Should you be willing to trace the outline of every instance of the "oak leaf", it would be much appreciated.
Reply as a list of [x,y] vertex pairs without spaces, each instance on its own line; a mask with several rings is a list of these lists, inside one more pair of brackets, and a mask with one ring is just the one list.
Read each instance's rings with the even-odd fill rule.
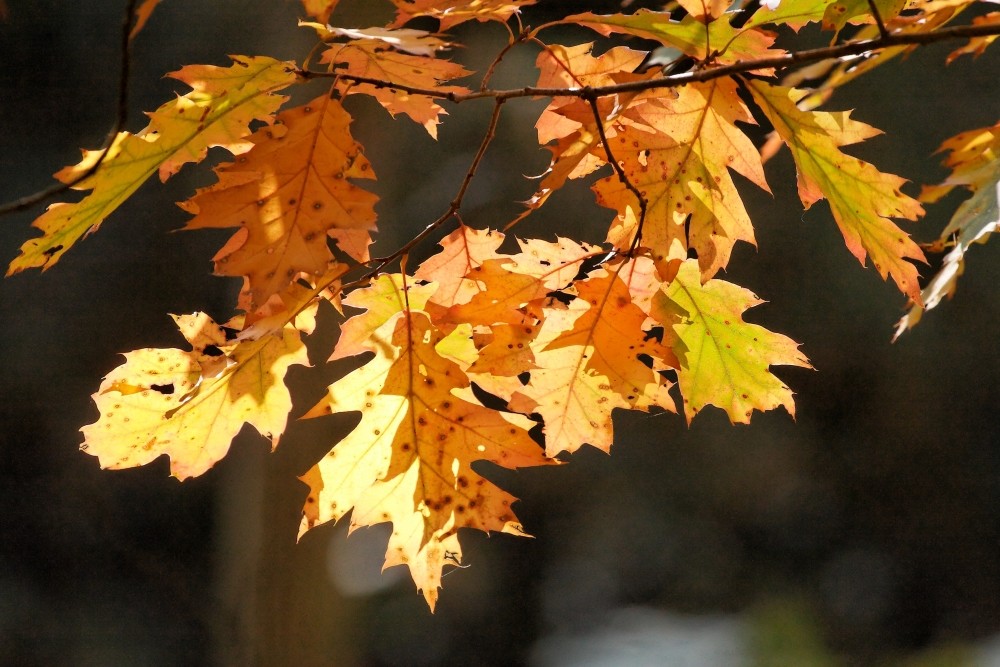
[[795,410],[791,390],[768,370],[772,365],[789,365],[811,368],[807,358],[798,351],[798,345],[788,337],[774,333],[758,325],[743,322],[743,311],[764,302],[749,291],[731,283],[716,279],[703,283],[696,262],[689,260],[682,263],[674,279],[653,300],[652,315],[665,328],[664,343],[671,346],[679,361],[677,375],[686,417],[689,423],[704,406],[711,404],[724,409],[733,423],[749,423],[753,410],[769,410],[781,405],[794,418]]
[[476,0],[471,2],[467,0],[391,0],[397,8],[397,16],[393,26],[398,28],[413,18],[424,17],[439,19],[441,32],[469,20],[486,21],[506,21],[522,7],[534,4],[538,0]]
[[323,94],[307,104],[280,112],[275,124],[261,129],[250,138],[254,147],[235,161],[216,168],[218,183],[200,190],[181,207],[196,216],[188,222],[186,229],[240,227],[230,242],[215,256],[217,274],[248,277],[252,311],[303,273],[316,277],[326,272],[332,258],[327,239],[332,236],[344,252],[360,261],[367,261],[370,232],[375,229],[377,196],[356,185],[351,179],[375,179],[372,168],[348,130],[352,119],[337,100]]
[[633,14],[600,15],[588,12],[565,17],[556,23],[575,23],[592,29],[605,36],[615,33],[626,34],[657,41],[666,46],[674,47],[699,61],[711,60],[723,64],[780,56],[784,51],[770,48],[776,39],[773,33],[753,28],[743,29],[733,27],[724,16],[706,23],[701,19],[687,14],[681,21],[672,20],[670,12],[658,12],[641,9]]
[[[364,37],[347,42],[331,44],[322,54],[320,61],[343,75],[355,76],[428,90],[432,89],[439,94],[464,94],[469,92],[468,88],[442,84],[446,81],[466,76],[471,73],[462,66],[444,59],[401,52],[395,49],[383,38]],[[360,82],[340,82],[337,88],[344,94],[365,94],[375,98],[392,116],[402,113],[421,125],[435,139],[440,116],[447,113],[434,99],[425,95],[412,94],[389,85]]]
[[600,268],[586,279],[574,283],[577,296],[566,307],[546,307],[541,328],[531,345],[537,369],[530,371],[530,380],[510,398],[510,407],[520,412],[540,414],[543,420],[547,456],[575,451],[585,443],[608,452],[613,442],[612,412],[615,408],[648,410],[655,407],[674,411],[674,402],[667,392],[671,384],[656,370],[676,363],[673,353],[648,336],[643,327],[649,316],[634,304],[627,285],[613,272]]
[[986,243],[994,233],[1000,232],[1000,123],[993,126],[964,132],[945,141],[938,150],[950,152],[944,164],[952,169],[952,174],[940,185],[923,188],[920,197],[923,202],[935,203],[956,187],[963,187],[972,193],[971,197],[960,204],[935,245],[941,249],[953,244],[937,273],[930,279],[921,293],[922,305],[912,304],[908,312],[897,324],[894,339],[917,324],[924,312],[936,306],[943,298],[953,296],[958,278],[964,271],[965,255],[974,243]]
[[[736,122],[753,123],[752,115],[739,97],[735,81],[726,77],[703,83],[693,83],[625,112],[610,146],[632,184],[644,195],[647,205],[639,246],[648,248],[664,279],[669,276],[668,262],[686,258],[688,247],[696,250],[704,280],[726,266],[736,241],[755,244],[752,224],[729,172],[730,168],[769,192],[760,156],[750,139],[736,126]],[[628,251],[638,230],[639,201],[617,176],[609,176],[593,186],[600,204],[618,210],[618,219],[609,232],[609,240],[619,249]]]
[[230,342],[224,330],[203,313],[173,317],[192,349],[187,351],[176,349],[141,349],[126,354],[126,363],[110,372],[93,398],[101,414],[97,422],[81,428],[86,442],[80,448],[99,459],[102,468],[118,469],[145,465],[163,454],[169,455],[171,475],[181,480],[204,473],[226,454],[233,438],[246,423],[272,439],[274,446],[285,427],[292,400],[283,380],[290,364],[310,365],[298,330],[287,325],[251,341]]
[[[330,386],[327,396],[305,416],[310,417],[333,412],[361,411],[361,423],[303,478],[311,487],[300,534],[320,523],[341,518],[353,509],[350,528],[391,521],[393,525],[385,566],[406,564],[432,610],[436,602],[444,564],[461,564],[461,550],[455,535],[460,527],[525,535],[509,506],[516,500],[471,469],[472,462],[483,459],[510,468],[552,463],[527,433],[533,423],[524,416],[487,409],[471,394],[469,379],[452,357],[467,357],[472,344],[467,327],[445,336],[420,309],[435,285],[409,287],[400,275],[382,275],[368,288],[355,291],[344,301],[347,306],[372,308],[345,323],[345,331],[370,333],[364,341],[352,333],[348,344],[337,343],[336,358],[367,350],[375,354],[367,363]],[[355,318],[363,322],[356,327],[349,327]],[[396,310],[388,312],[394,298]]]
[[894,217],[915,220],[925,213],[920,203],[899,190],[906,181],[895,175],[881,172],[871,164],[843,153],[839,148],[879,135],[879,130],[850,118],[850,112],[803,111],[795,104],[806,93],[795,89],[770,85],[757,80],[747,83],[751,93],[783,142],[790,148],[798,171],[798,193],[805,208],[826,197],[849,250],[863,265],[868,255],[883,279],[891,275],[902,292],[919,304],[921,297],[916,267],[906,259],[925,261],[922,251],[890,218]]
[[191,65],[169,75],[191,86],[193,90],[150,113],[151,123],[139,134],[119,132],[104,156],[102,150],[86,151],[81,162],[57,172],[56,177],[65,183],[74,182],[98,165],[96,171],[73,185],[74,189],[91,191],[79,202],[54,204],[32,224],[43,231],[43,236],[28,240],[8,268],[8,275],[30,268],[46,269],[56,263],[63,254],[83,236],[96,230],[103,221],[156,172],[163,182],[186,164],[203,159],[209,147],[222,147],[236,154],[246,152],[254,145],[245,138],[251,133],[247,125],[253,120],[269,120],[285,98],[273,94],[297,81],[294,64],[265,57],[232,56],[234,64],[229,67]]

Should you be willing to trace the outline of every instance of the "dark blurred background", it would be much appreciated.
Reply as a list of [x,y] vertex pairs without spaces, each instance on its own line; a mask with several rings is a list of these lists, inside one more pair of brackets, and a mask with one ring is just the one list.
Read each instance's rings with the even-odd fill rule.
[[[774,197],[740,184],[756,224],[759,249],[740,247],[726,277],[770,300],[747,318],[799,340],[818,371],[776,369],[797,394],[797,420],[781,412],[756,415],[750,427],[731,427],[721,411],[705,410],[689,429],[678,415],[618,414],[612,456],[585,447],[560,469],[485,472],[519,497],[518,514],[535,540],[464,533],[467,568],[448,574],[437,613],[431,616],[404,570],[379,572],[388,532],[378,526],[347,538],[345,526],[326,526],[294,543],[305,488],[295,479],[357,421],[350,415],[293,424],[277,452],[246,431],[215,470],[182,484],[169,477],[165,458],[141,469],[106,473],[78,449],[80,426],[98,417],[89,396],[128,349],[182,344],[166,314],[206,310],[219,320],[230,317],[237,283],[212,276],[210,258],[227,233],[172,233],[186,218],[173,204],[213,179],[206,168],[187,169],[164,185],[152,182],[52,269],[0,280],[0,664],[5,665],[830,665],[1000,665],[1000,434],[997,421],[998,244],[974,248],[955,300],[943,304],[894,345],[889,339],[903,304],[898,291],[850,257],[824,203],[803,214],[795,193],[794,168],[786,151],[767,166]],[[0,199],[9,200],[49,185],[50,174],[101,143],[114,117],[121,1],[8,0],[0,31]],[[945,174],[933,152],[945,137],[997,121],[1000,49],[942,66],[951,44],[930,46],[836,94],[828,109],[858,108],[854,116],[888,132],[852,152],[918,183],[939,181]],[[162,4],[135,45],[129,129],[183,86],[161,75],[190,63],[225,64],[227,52],[299,59],[313,46],[309,32],[293,27],[301,6],[289,0],[168,1]],[[350,99],[355,131],[379,175],[380,250],[392,249],[445,210],[480,140],[491,105],[470,103],[449,109],[437,145],[407,119],[392,121],[370,100]],[[465,220],[474,227],[502,226],[516,214],[549,157],[535,142],[532,125],[545,100],[506,104],[498,135],[466,200]],[[584,183],[568,187],[515,231],[527,237],[565,234],[598,242],[611,214],[597,207]],[[323,332],[309,341],[314,367],[289,374],[300,415],[340,370],[323,364],[335,336],[336,318],[326,311]],[[505,41],[503,28],[472,24],[457,31],[468,46],[453,56],[480,72]],[[40,208],[0,219],[0,251],[4,264],[15,256]],[[534,82],[534,52],[526,47],[508,55],[494,83],[514,87]],[[388,21],[387,3],[343,0],[339,24],[364,27]],[[570,10],[615,11],[617,2],[542,2],[524,14],[532,25]],[[952,196],[912,229],[920,241],[934,238],[961,197]],[[595,33],[570,29],[545,34],[551,41],[595,39]]]

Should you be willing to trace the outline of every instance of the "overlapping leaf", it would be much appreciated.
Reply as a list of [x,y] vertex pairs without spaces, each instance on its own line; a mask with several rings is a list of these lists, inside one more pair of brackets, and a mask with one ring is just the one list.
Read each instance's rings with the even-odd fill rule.
[[868,255],[883,279],[891,275],[901,291],[919,304],[921,297],[916,267],[906,259],[924,261],[924,256],[917,244],[890,219],[894,217],[915,220],[924,213],[922,205],[899,190],[906,181],[895,175],[881,172],[871,164],[843,153],[839,148],[880,134],[879,130],[850,118],[849,112],[817,112],[800,110],[795,104],[804,92],[752,80],[748,85],[754,98],[785,144],[790,148],[798,170],[798,190],[801,201],[807,209],[819,199],[826,198],[851,253],[863,264]]
[[302,272],[317,277],[326,271],[332,257],[327,238],[331,235],[345,252],[361,262],[368,259],[369,234],[375,227],[375,195],[354,184],[350,179],[375,179],[372,168],[348,130],[352,119],[338,101],[323,95],[306,104],[279,113],[276,124],[258,131],[251,138],[254,147],[235,162],[217,167],[218,183],[201,191],[181,206],[197,216],[188,222],[187,228],[240,227],[239,231],[215,257],[217,274],[248,277],[252,311],[286,286]]
[[654,40],[675,48],[698,60],[710,60],[723,64],[780,56],[784,51],[770,48],[775,41],[772,33],[754,28],[746,29],[734,28],[724,16],[707,22],[689,14],[679,21],[672,20],[670,12],[658,12],[642,9],[633,14],[600,15],[589,12],[568,16],[557,23],[575,23],[592,29],[606,36],[614,33],[631,35]]
[[951,152],[944,164],[952,169],[952,175],[939,185],[924,188],[920,198],[927,203],[936,202],[957,186],[971,190],[972,196],[961,204],[942,233],[937,244],[941,248],[953,244],[937,273],[931,278],[921,292],[922,304],[913,304],[907,314],[898,322],[894,338],[916,325],[924,311],[935,307],[944,297],[953,295],[957,285],[957,279],[964,272],[965,256],[973,243],[986,243],[991,235],[1000,231],[1000,123],[993,126],[964,132],[944,142],[939,150]]
[[664,343],[671,346],[679,361],[678,382],[683,399],[684,411],[689,422],[708,404],[724,409],[733,423],[749,423],[753,410],[769,410],[781,405],[794,417],[794,404],[791,390],[768,369],[775,365],[790,365],[810,368],[809,363],[793,340],[757,325],[744,322],[742,318],[744,311],[763,302],[747,290],[716,278],[702,284],[697,264],[689,260],[681,264],[675,278],[653,299],[652,314],[665,328]]
[[245,139],[250,133],[248,125],[252,120],[268,120],[285,99],[273,94],[297,81],[293,64],[265,57],[234,56],[231,67],[190,65],[169,75],[193,87],[192,91],[164,105],[150,114],[151,123],[137,136],[123,131],[115,139],[102,160],[102,151],[86,151],[81,162],[58,172],[55,177],[68,184],[89,172],[100,161],[97,171],[76,184],[74,188],[91,192],[78,202],[54,204],[32,224],[43,231],[43,236],[27,241],[8,269],[8,275],[30,268],[49,268],[81,237],[93,231],[152,175],[158,172],[161,180],[165,180],[187,163],[202,160],[209,147],[219,146],[237,154],[245,152],[254,145]]
[[375,356],[363,366],[330,386],[328,395],[307,416],[354,410],[362,412],[361,423],[304,477],[311,489],[301,531],[328,520],[338,520],[353,508],[351,528],[385,522],[394,523],[385,565],[406,565],[429,605],[435,607],[444,564],[461,564],[461,550],[455,535],[459,527],[524,535],[510,507],[515,499],[472,470],[471,462],[484,459],[511,468],[551,463],[527,433],[533,422],[521,416],[487,409],[473,397],[467,376],[452,358],[468,356],[471,343],[467,327],[446,336],[436,328],[423,308],[435,285],[408,288],[400,275],[382,275],[370,288],[354,291],[344,304],[368,309],[345,323],[345,334],[334,353],[334,359],[370,350]]
[[[470,92],[462,86],[442,85],[446,81],[467,76],[470,72],[458,64],[436,57],[413,54],[413,43],[424,43],[427,48],[436,51],[443,47],[441,40],[429,35],[418,37],[408,34],[409,54],[396,50],[384,34],[374,38],[360,33],[361,37],[348,42],[331,44],[323,53],[320,61],[341,74],[357,76],[422,89],[432,89],[441,94],[462,94]],[[423,126],[432,137],[436,138],[440,115],[447,113],[434,99],[425,95],[411,94],[392,86],[345,82],[338,85],[343,94],[364,94],[372,96],[392,115],[402,113]]]
[[[705,280],[727,265],[733,247],[738,240],[754,244],[753,226],[728,169],[735,170],[763,189],[768,190],[759,153],[745,134],[735,126],[735,122],[754,123],[749,111],[739,98],[734,80],[722,78],[703,83],[692,83],[627,111],[610,144],[632,185],[642,193],[648,204],[639,247],[647,247],[665,277],[670,274],[666,263],[686,258],[689,247],[696,251]],[[609,241],[627,251],[638,231],[639,201],[615,175],[595,184],[598,202],[618,211],[618,218],[610,231]]]
[[627,285],[613,272],[599,270],[586,279],[575,283],[577,297],[564,307],[556,305],[545,308],[541,328],[532,344],[536,369],[530,371],[530,381],[511,396],[510,407],[520,412],[541,414],[543,421],[547,455],[575,451],[585,443],[608,452],[613,442],[612,412],[615,408],[648,410],[655,407],[674,411],[674,403],[668,392],[670,383],[657,371],[673,363],[673,354],[647,335],[643,327],[649,316],[634,304]]
[[485,21],[506,21],[522,7],[534,4],[538,0],[475,0],[471,2],[467,0],[391,0],[398,10],[394,27],[401,26],[413,18],[428,17],[440,20],[440,30],[443,31],[470,20]]
[[283,380],[290,364],[308,365],[307,355],[298,330],[290,325],[262,333],[257,339],[238,342],[228,340],[224,330],[203,313],[174,317],[181,332],[193,348],[189,351],[174,349],[141,349],[126,354],[126,363],[110,372],[93,398],[101,414],[98,421],[82,428],[85,440],[82,449],[98,458],[102,467],[116,469],[144,465],[164,454],[169,455],[171,474],[181,480],[204,473],[227,453],[232,439],[245,424],[250,424],[276,444],[285,427],[292,400]]
[[[599,130],[590,105],[578,97],[555,97],[541,114],[536,124],[540,144],[557,143],[548,147],[553,154],[550,166],[543,175],[538,189],[526,203],[527,209],[518,219],[541,207],[553,193],[564,185],[567,180],[586,176],[606,163],[606,155],[601,147]],[[540,71],[537,87],[566,88],[595,87],[623,82],[629,74],[643,62],[646,53],[622,47],[615,47],[596,57],[591,55],[593,43],[568,47],[550,45],[540,53],[535,63]],[[598,107],[602,123],[609,125],[642,93],[609,96],[599,101]]]

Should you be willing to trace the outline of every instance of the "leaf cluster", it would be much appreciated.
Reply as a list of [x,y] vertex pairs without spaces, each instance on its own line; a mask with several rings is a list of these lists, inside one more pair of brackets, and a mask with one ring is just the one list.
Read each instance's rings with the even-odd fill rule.
[[[948,25],[981,3],[971,0],[776,0],[762,3],[683,0],[652,10],[606,15],[582,12],[530,29],[520,19],[533,0],[394,0],[396,19],[385,27],[336,27],[337,0],[302,0],[316,46],[300,63],[259,56],[233,56],[229,66],[192,65],[170,75],[191,89],[151,112],[143,130],[116,132],[106,145],[56,173],[58,181],[85,194],[76,202],[54,203],[33,224],[42,234],[25,242],[7,274],[54,265],[81,239],[94,231],[153,174],[164,181],[217,146],[232,158],[215,168],[216,181],[179,205],[191,215],[185,229],[230,228],[234,233],[214,256],[215,273],[244,281],[233,318],[220,325],[201,312],[173,317],[189,348],[131,351],[94,394],[101,418],[84,428],[84,450],[112,469],[143,465],[166,453],[177,479],[203,474],[223,456],[242,425],[251,424],[277,447],[293,405],[284,379],[291,365],[310,365],[301,337],[313,333],[320,304],[334,306],[344,319],[331,360],[358,358],[360,365],[335,381],[303,418],[359,411],[360,424],[301,477],[309,487],[299,533],[350,515],[351,528],[392,522],[386,565],[405,565],[433,609],[446,565],[461,565],[460,528],[526,535],[512,510],[515,498],[476,471],[477,460],[511,468],[560,464],[585,443],[608,452],[614,441],[614,409],[683,413],[688,423],[708,405],[724,410],[733,423],[749,423],[754,412],[782,407],[794,417],[793,391],[771,371],[778,365],[811,367],[794,340],[743,319],[760,298],[720,277],[738,243],[755,244],[754,227],[733,174],[768,192],[765,161],[786,146],[796,165],[799,200],[806,209],[825,199],[849,252],[895,284],[911,305],[897,336],[954,289],[968,249],[998,230],[1000,125],[971,130],[943,142],[952,176],[912,197],[903,192],[906,181],[842,150],[880,133],[847,112],[819,109],[836,89],[920,45],[944,39],[965,40],[947,59],[983,52],[1000,32],[1000,12],[978,15],[970,25]],[[475,156],[447,209],[409,241],[383,256],[372,256],[379,198],[368,188],[378,172],[351,131],[351,99],[370,96],[390,114],[416,122],[434,141],[449,105],[488,101],[494,109]],[[463,215],[463,198],[494,138],[505,105],[529,96],[548,99],[534,126],[551,163],[508,230],[481,229]],[[510,227],[530,233],[530,217],[568,182],[589,176],[608,228],[601,246],[566,238],[513,237]],[[502,24],[510,38],[474,87],[462,82],[473,74],[447,57],[456,45],[451,28],[472,21]],[[971,192],[937,242],[922,248],[901,228],[956,186]],[[534,50],[538,76],[518,89],[491,89],[493,70],[513,48]],[[591,30],[606,41],[558,45],[543,38],[566,23]],[[786,49],[810,23],[825,30],[832,44],[818,49]],[[131,3],[126,45],[150,19],[158,0]],[[436,254],[414,267],[406,259],[436,231],[447,232]],[[916,267],[926,252],[947,253],[940,272],[922,285]],[[770,138],[758,147],[747,131],[760,121],[771,126]],[[289,105],[287,94],[296,87],[318,88],[304,104]],[[407,26],[434,23],[435,33]]]

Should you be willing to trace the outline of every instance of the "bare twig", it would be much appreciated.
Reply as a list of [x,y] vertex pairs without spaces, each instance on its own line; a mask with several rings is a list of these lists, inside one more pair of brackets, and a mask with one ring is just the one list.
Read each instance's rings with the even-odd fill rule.
[[[613,154],[608,142],[603,120],[597,104],[597,96],[592,94],[583,95],[583,99],[589,103],[595,120],[599,136],[607,158],[617,175],[621,183],[631,192],[635,195],[639,203],[640,211],[636,231],[627,254],[631,255],[638,246],[641,239],[643,225],[645,221],[648,202],[641,192],[631,181]],[[588,86],[584,91],[593,91]]]
[[867,3],[877,26],[882,39],[884,39],[890,36],[889,32],[876,5],[875,0],[867,0]]
[[131,56],[131,35],[133,18],[138,0],[128,0],[123,17],[120,43],[121,57],[118,84],[118,96],[116,108],[116,117],[101,149],[101,154],[95,163],[72,179],[9,202],[0,205],[0,215],[27,209],[43,201],[68,190],[96,173],[105,159],[116,137],[126,126],[128,111],[128,92]]
[[450,219],[458,215],[465,195],[491,142],[495,138],[497,125],[499,121],[501,109],[505,101],[504,99],[496,99],[492,115],[486,132],[475,156],[463,179],[458,191],[445,212],[422,230],[405,244],[389,255],[373,259],[377,265],[358,279],[342,286],[342,290],[361,285],[366,283],[379,274],[386,266],[407,254],[430,234]]

